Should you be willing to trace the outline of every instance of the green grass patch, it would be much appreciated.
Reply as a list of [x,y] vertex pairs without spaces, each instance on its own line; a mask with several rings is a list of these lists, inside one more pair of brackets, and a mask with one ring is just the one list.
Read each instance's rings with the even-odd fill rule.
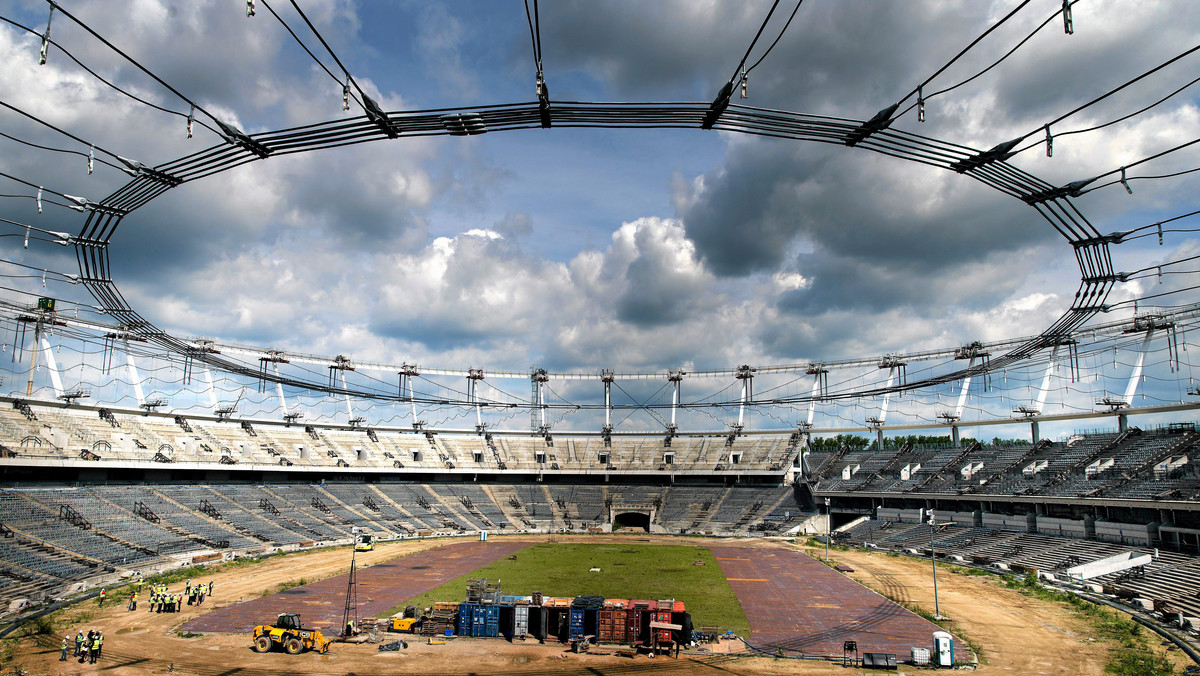
[[[463,601],[469,578],[485,577],[494,583],[499,580],[504,594],[524,596],[540,590],[547,596],[573,597],[588,594],[609,598],[654,600],[672,598],[683,601],[697,626],[716,626],[747,636],[750,624],[710,549],[703,547],[679,545],[603,544],[547,543],[532,545],[517,552],[517,560],[501,559],[392,608],[386,614],[398,613],[407,605],[427,607],[438,601]],[[588,572],[593,567],[601,568],[601,572]],[[697,560],[705,565],[694,565]]]

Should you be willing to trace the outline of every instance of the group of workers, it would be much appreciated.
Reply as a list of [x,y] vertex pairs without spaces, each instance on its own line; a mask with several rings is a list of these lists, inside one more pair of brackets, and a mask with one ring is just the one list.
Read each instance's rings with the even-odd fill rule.
[[[153,585],[149,596],[150,612],[179,612],[186,597],[188,605],[199,605],[203,602],[204,598],[212,593],[213,582],[193,584],[189,578],[182,594],[169,592],[166,584]],[[136,610],[138,591],[135,587],[130,596],[129,610]]]
[[[74,656],[78,658],[79,663],[88,662],[94,664],[101,657],[104,639],[101,630],[89,630],[86,635],[81,629],[74,638]],[[69,635],[63,638],[61,645],[61,652],[60,661],[67,661],[68,651],[72,642]]]
[[[188,578],[183,594],[169,592],[166,584],[151,585],[149,597],[149,612],[178,612],[181,608],[183,600],[186,596],[188,605],[200,605],[206,596],[212,595],[214,581],[194,584]],[[94,663],[101,657],[103,645],[103,633],[98,630],[89,630],[86,635],[81,629],[72,641],[69,635],[62,639],[60,661],[67,661],[72,642],[74,646],[73,656],[78,657],[81,664],[85,662]],[[134,612],[137,608],[139,596],[146,582],[139,576],[128,598],[128,609]],[[107,590],[101,589],[99,596],[99,604],[101,609],[107,597]]]

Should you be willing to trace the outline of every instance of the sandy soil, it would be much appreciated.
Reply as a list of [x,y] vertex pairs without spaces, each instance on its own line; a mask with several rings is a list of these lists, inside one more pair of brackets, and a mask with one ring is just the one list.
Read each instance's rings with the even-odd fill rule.
[[[621,674],[650,671],[672,674],[696,673],[791,674],[858,673],[829,663],[754,657],[737,654],[740,644],[725,643],[716,650],[733,650],[734,654],[706,652],[681,655],[680,659],[571,654],[558,645],[512,644],[496,639],[458,639],[434,646],[413,636],[408,649],[397,653],[379,653],[376,645],[335,644],[327,655],[270,653],[263,655],[252,652],[247,636],[215,635],[181,639],[172,629],[195,616],[226,604],[257,597],[280,582],[304,577],[311,581],[345,572],[349,563],[346,550],[293,555],[213,575],[217,593],[202,606],[174,614],[132,612],[110,602],[91,622],[70,628],[99,628],[107,636],[103,659],[97,665],[82,665],[73,660],[58,662],[59,636],[20,640],[18,662],[31,674],[112,674],[117,676],[168,673],[206,675],[261,674],[380,674],[401,672],[439,674],[537,673]],[[1107,646],[1092,637],[1086,624],[1069,611],[1022,595],[987,578],[954,575],[943,571],[938,574],[940,611],[955,620],[955,630],[984,646],[986,663],[978,671],[989,674],[1102,674]],[[852,576],[873,588],[933,610],[929,563],[918,560],[857,551],[834,552],[834,558],[855,568]],[[371,564],[451,541],[394,542],[357,557],[360,565]],[[756,539],[719,543],[771,547],[794,545]],[[669,542],[671,538],[614,536],[620,542]],[[580,541],[601,543],[611,537],[585,536]],[[556,535],[558,542],[576,539]],[[687,538],[684,542],[698,545],[698,539]]]

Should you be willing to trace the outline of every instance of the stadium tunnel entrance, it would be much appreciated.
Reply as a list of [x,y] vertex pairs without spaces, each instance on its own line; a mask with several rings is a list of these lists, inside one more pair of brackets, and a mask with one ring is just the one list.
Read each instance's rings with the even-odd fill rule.
[[625,511],[614,514],[612,530],[625,529],[639,529],[649,533],[650,527],[651,516],[649,513],[637,511]]

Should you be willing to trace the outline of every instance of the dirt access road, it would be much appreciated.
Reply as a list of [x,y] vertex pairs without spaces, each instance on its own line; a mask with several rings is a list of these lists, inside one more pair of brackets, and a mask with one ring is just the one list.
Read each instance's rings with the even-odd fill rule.
[[[246,636],[214,634],[182,639],[173,630],[188,620],[226,604],[257,598],[280,583],[304,577],[308,582],[346,572],[349,564],[345,549],[289,555],[215,574],[216,594],[200,608],[187,607],[178,614],[131,613],[120,604],[95,611],[94,601],[77,610],[95,612],[95,619],[68,627],[72,637],[77,629],[100,628],[107,637],[103,659],[95,666],[57,661],[60,636],[18,641],[11,665],[19,663],[31,674],[110,674],[115,676],[171,673],[202,676],[265,674],[389,674],[398,672],[441,674],[543,673],[629,674],[651,671],[664,674],[721,673],[748,674],[857,674],[834,664],[728,654],[694,654],[675,659],[569,654],[559,645],[513,644],[492,639],[458,639],[436,647],[414,639],[405,652],[380,654],[375,645],[335,644],[328,655],[256,654]],[[1108,646],[1092,638],[1088,624],[1065,608],[1023,596],[986,578],[939,573],[939,600],[942,613],[956,620],[954,629],[984,647],[986,663],[978,669],[983,674],[1102,674]],[[855,568],[852,577],[897,599],[912,601],[932,611],[933,603],[928,562],[867,552],[834,552],[834,558]],[[791,544],[757,539],[699,541],[695,538],[556,536],[557,541],[702,544],[798,548]],[[436,540],[390,543],[357,557],[360,567],[451,542]],[[543,542],[546,538],[513,536],[531,542]]]

